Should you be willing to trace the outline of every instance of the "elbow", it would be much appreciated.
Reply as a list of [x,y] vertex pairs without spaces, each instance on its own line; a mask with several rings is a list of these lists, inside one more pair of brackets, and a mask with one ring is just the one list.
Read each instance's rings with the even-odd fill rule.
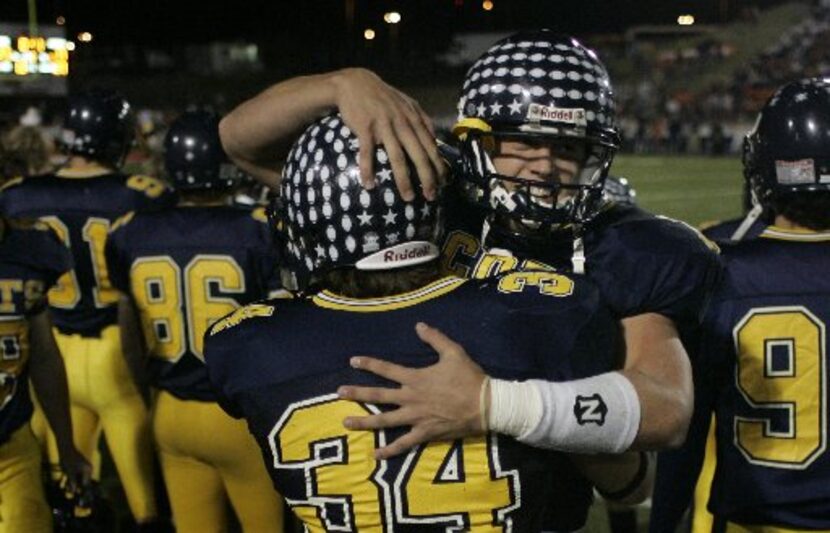
[[232,161],[238,164],[240,158],[233,142],[233,122],[234,120],[232,115],[227,115],[220,120],[219,127],[219,135],[221,144],[225,152]]
[[659,450],[676,449],[681,447],[685,442],[689,430],[693,409],[693,398],[678,394],[672,401],[667,402],[665,412],[665,417],[660,431],[655,434],[654,449]]

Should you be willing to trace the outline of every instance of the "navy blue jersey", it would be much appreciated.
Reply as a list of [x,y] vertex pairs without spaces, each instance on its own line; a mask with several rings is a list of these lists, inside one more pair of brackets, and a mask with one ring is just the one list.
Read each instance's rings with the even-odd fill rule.
[[[692,228],[681,222],[655,216],[633,206],[609,203],[601,214],[585,228],[586,275],[596,284],[616,316],[620,319],[648,312],[660,313],[674,320],[689,352],[706,305],[718,279],[721,268],[713,245],[704,239]],[[448,232],[442,251],[443,270],[456,275],[478,277],[488,274],[489,265],[480,259],[486,255],[480,241],[485,212],[450,194],[447,198]],[[559,491],[548,506],[547,528],[568,531],[584,526],[593,496],[592,486],[572,469],[565,476],[564,471],[569,469],[567,462],[551,480],[551,487]],[[500,242],[498,237],[488,240],[488,245],[507,249],[519,256],[532,258],[565,270],[570,269],[573,247],[570,232],[564,230],[562,241],[545,240],[535,245],[531,240]]]
[[265,298],[278,286],[277,263],[264,210],[225,206],[177,207],[159,211],[127,215],[115,224],[106,246],[107,263],[112,283],[116,288],[132,297],[138,311],[150,355],[149,370],[153,386],[166,390],[180,398],[207,401],[214,401],[202,360],[204,334],[212,323],[242,305]]
[[[714,245],[685,223],[653,215],[637,207],[613,203],[584,229],[584,241],[587,277],[597,284],[604,298],[618,317],[623,318],[651,312],[662,314],[673,320],[680,328],[698,325],[720,272],[720,267]],[[444,266],[448,272],[461,276],[477,276],[478,260],[484,252],[479,240],[481,225],[475,219],[474,211],[468,209],[459,219],[460,224],[448,226],[447,238],[443,248]],[[507,249],[520,257],[541,261],[563,271],[570,269],[573,250],[571,234],[564,230],[562,242],[547,238],[537,247],[513,241],[506,243],[488,240],[488,245]],[[453,205],[449,215],[452,219],[457,206]]]
[[344,383],[380,385],[386,381],[348,366],[350,355],[383,353],[384,358],[403,365],[422,366],[434,363],[436,356],[418,339],[413,326],[420,320],[435,326],[463,345],[489,375],[506,379],[571,380],[612,370],[620,361],[618,324],[600,302],[598,291],[585,280],[574,281],[551,271],[518,271],[485,280],[467,280],[448,276],[410,293],[375,299],[350,299],[324,291],[309,300],[275,301],[248,306],[217,323],[206,341],[206,360],[211,380],[220,395],[220,404],[233,416],[244,417],[261,448],[275,486],[310,530],[347,530],[413,532],[458,530],[495,531],[540,531],[541,512],[549,502],[545,473],[558,465],[555,454],[523,445],[503,435],[430,443],[389,461],[374,461],[372,450],[400,436],[402,430],[355,432],[343,429],[343,417],[378,412],[378,406],[337,400],[336,389]]
[[712,411],[716,416],[717,466],[708,507],[718,518],[737,523],[777,525],[794,529],[830,529],[830,456],[827,452],[828,366],[830,359],[826,337],[826,324],[830,323],[830,233],[792,232],[768,226],[757,239],[724,246],[725,277],[704,322],[696,384],[696,409],[686,446],[660,463],[667,490],[654,503],[663,527],[652,531],[669,531],[690,499],[702,458],[708,425]]
[[[713,241],[720,242],[730,241],[732,236],[737,228],[741,225],[745,217],[742,217],[713,223],[702,224],[700,229],[704,236]],[[766,224],[759,219],[754,222],[741,240],[745,240],[758,237],[762,231],[766,228]]]
[[46,306],[46,292],[60,276],[72,268],[70,253],[45,224],[0,219],[0,356],[0,444],[6,442],[14,432],[31,418],[32,404],[29,396],[27,363],[30,355],[29,350],[28,318],[43,311]]
[[6,185],[0,195],[0,212],[13,217],[39,218],[50,226],[70,249],[73,257],[74,269],[61,278],[48,295],[55,326],[62,332],[96,336],[102,328],[116,323],[118,294],[110,284],[104,258],[104,249],[107,235],[113,221],[128,211],[161,207],[172,202],[172,193],[163,182],[144,176],[128,176],[118,173],[107,173],[84,178],[64,171],[56,175],[44,175],[14,181]]

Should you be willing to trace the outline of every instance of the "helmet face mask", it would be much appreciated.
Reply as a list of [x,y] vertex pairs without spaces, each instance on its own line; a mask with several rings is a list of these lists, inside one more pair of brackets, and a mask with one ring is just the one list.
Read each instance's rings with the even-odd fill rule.
[[[602,188],[619,142],[614,116],[615,106],[612,87],[606,69],[594,53],[572,38],[543,31],[516,34],[493,45],[468,71],[458,106],[459,119],[454,131],[462,140],[462,187],[469,199],[497,213],[504,214],[532,229],[546,228],[554,230],[567,224],[585,224],[597,214],[602,203]],[[561,152],[562,146],[584,145],[584,156],[575,158],[578,165],[571,178],[560,167],[551,179],[527,179],[527,173],[515,175],[499,170],[497,145],[506,139],[532,146],[550,146],[555,160],[567,159]]]
[[[613,148],[576,137],[554,136],[520,132],[497,132],[485,133],[470,131],[462,143],[462,154],[464,182],[462,186],[470,200],[495,213],[505,215],[534,230],[545,227],[552,229],[571,223],[584,224],[592,219],[601,203],[604,184],[613,156]],[[538,159],[548,159],[543,168],[550,169],[539,172],[530,169]],[[508,144],[518,146],[518,151],[503,151]]]

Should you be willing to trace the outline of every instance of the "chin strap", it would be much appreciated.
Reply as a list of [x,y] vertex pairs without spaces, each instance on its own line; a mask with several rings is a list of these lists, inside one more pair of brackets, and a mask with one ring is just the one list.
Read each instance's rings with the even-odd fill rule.
[[584,247],[584,242],[582,236],[583,232],[583,228],[581,224],[573,224],[573,231],[574,236],[573,243],[573,252],[571,260],[573,272],[580,275],[585,274],[585,269],[586,259]]
[[753,205],[752,209],[747,214],[743,221],[731,236],[730,240],[735,241],[741,241],[751,227],[761,215],[763,212],[763,207],[753,191],[752,195]]

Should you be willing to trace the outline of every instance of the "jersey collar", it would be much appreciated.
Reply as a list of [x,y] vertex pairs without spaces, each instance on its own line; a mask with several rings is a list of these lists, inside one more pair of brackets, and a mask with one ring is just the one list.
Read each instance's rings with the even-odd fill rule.
[[112,169],[98,165],[91,165],[81,169],[60,168],[56,173],[56,176],[63,178],[81,179],[88,178],[93,178],[107,175],[115,173]]
[[428,285],[414,291],[386,297],[370,299],[350,298],[327,291],[322,291],[311,298],[313,303],[319,307],[335,310],[366,313],[373,312],[380,312],[407,308],[442,296],[458,288],[468,280],[451,276],[438,280]]
[[759,237],[780,240],[804,242],[823,242],[830,241],[830,231],[817,231],[805,229],[786,229],[771,225],[766,228]]

